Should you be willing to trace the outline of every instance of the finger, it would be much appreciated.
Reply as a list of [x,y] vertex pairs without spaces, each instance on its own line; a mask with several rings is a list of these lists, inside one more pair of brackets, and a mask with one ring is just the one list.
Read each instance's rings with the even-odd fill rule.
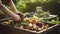
[[19,13],[16,15],[19,15],[21,19],[22,22],[24,17],[23,14]]

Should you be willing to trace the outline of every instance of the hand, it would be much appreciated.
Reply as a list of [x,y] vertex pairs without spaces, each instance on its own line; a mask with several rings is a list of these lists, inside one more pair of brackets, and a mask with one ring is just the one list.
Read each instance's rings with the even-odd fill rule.
[[12,18],[15,22],[20,22],[21,20],[20,16],[15,14]]
[[20,16],[21,20],[22,22],[24,18],[23,13],[19,12],[15,13]]

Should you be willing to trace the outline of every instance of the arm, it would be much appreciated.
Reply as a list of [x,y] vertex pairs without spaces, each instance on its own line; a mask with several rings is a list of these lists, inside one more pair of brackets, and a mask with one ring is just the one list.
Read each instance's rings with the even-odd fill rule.
[[0,2],[0,10],[1,10],[13,18],[13,20],[17,22],[21,20],[19,16],[13,13],[6,7]]
[[23,21],[23,15],[20,11],[19,13],[15,6],[12,0],[6,0],[7,2],[7,3],[16,14],[20,16]]
[[15,6],[12,0],[6,0],[8,5],[9,5],[14,12],[17,13],[18,11]]

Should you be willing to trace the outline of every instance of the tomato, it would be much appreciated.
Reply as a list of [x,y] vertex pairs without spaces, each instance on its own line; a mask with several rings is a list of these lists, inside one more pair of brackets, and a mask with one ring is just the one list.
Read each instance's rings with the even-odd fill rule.
[[31,23],[34,24],[36,23],[36,20],[31,20]]

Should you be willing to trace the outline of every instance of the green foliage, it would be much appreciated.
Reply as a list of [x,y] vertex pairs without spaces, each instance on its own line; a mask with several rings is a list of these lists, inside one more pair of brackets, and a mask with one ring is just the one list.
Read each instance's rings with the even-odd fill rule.
[[20,1],[16,3],[18,4],[16,6],[19,11],[23,11],[26,7],[26,3],[22,2],[24,1]]
[[[24,12],[22,11],[27,11],[28,9],[28,11],[32,10],[33,11],[35,9],[36,5],[43,6],[41,7],[46,7],[46,9],[48,4],[48,8],[49,6],[50,8],[49,3],[51,0],[44,0],[46,1],[42,0],[14,0],[15,3],[16,1],[16,6],[19,11]],[[28,4],[28,5],[27,6],[27,4]]]
[[56,24],[60,24],[59,17],[56,17],[55,21],[54,19],[50,21],[52,22],[50,23]]
[[31,1],[29,0],[19,0],[16,4],[17,9],[22,12],[25,10],[26,10],[27,6],[25,5]]

